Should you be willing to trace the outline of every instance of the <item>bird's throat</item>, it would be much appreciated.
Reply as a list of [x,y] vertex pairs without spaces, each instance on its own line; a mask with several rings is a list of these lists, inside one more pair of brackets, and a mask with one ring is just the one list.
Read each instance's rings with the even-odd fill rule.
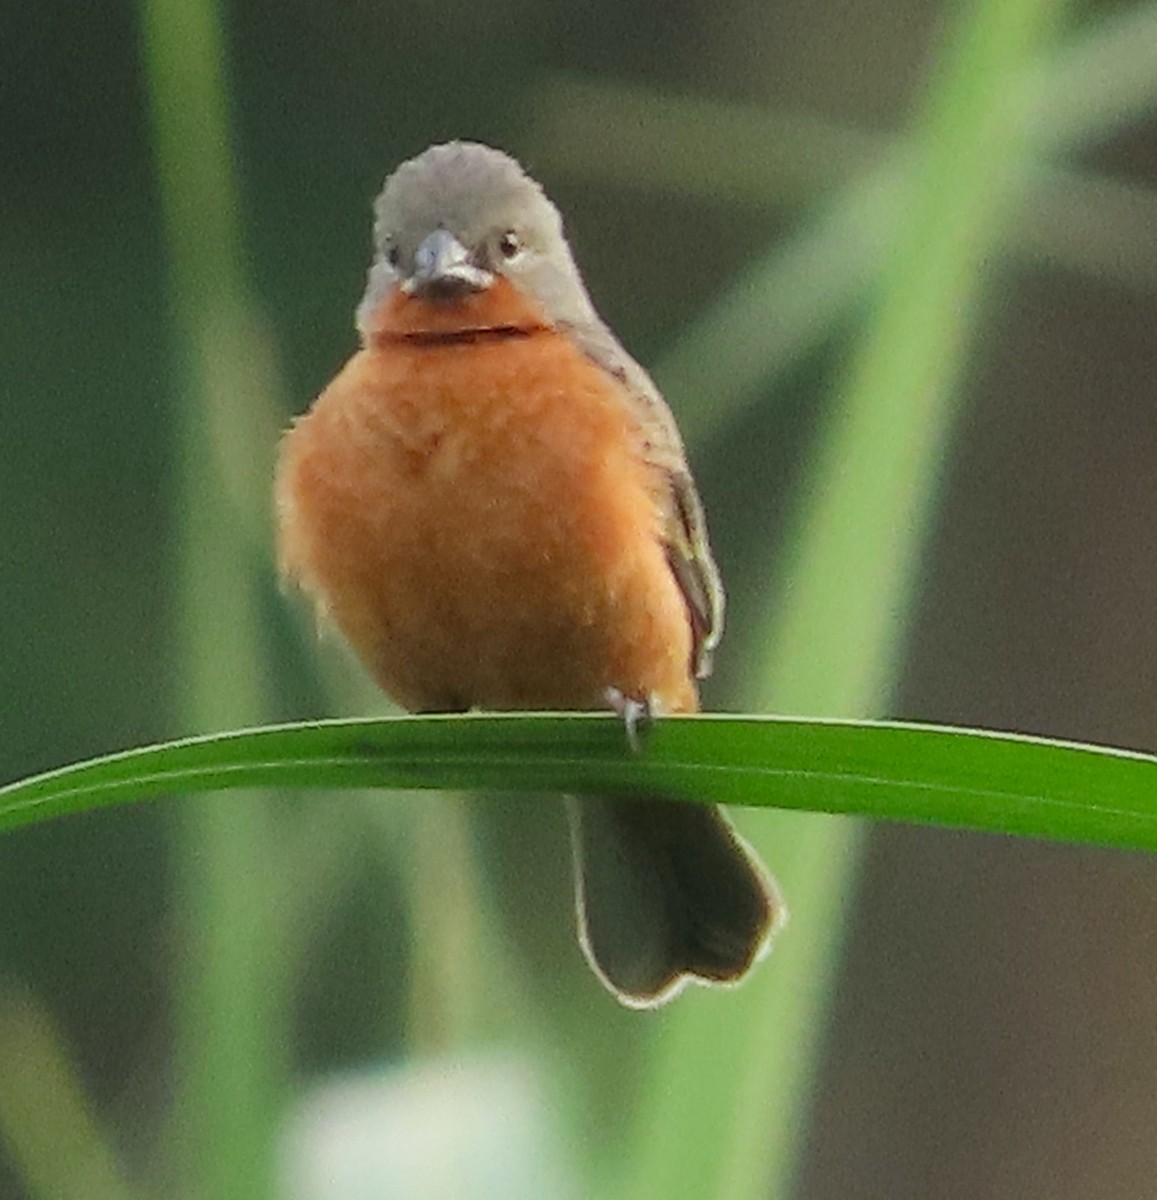
[[407,295],[399,289],[389,294],[376,306],[362,327],[367,344],[443,345],[521,339],[553,328],[540,305],[514,287],[509,280],[500,279],[484,290],[451,299],[437,299]]
[[413,346],[424,346],[437,347],[449,345],[470,345],[485,342],[497,342],[527,338],[547,331],[545,326],[528,327],[509,325],[440,330],[415,331],[407,333],[380,333],[375,336],[375,343],[388,342],[401,343]]

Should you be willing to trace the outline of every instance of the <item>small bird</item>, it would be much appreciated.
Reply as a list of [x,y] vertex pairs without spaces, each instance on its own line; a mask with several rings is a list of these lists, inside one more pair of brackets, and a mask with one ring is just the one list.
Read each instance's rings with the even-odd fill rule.
[[[707,539],[703,510],[673,417],[656,387],[597,315],[570,252],[558,210],[512,157],[476,142],[437,144],[395,169],[375,204],[375,253],[356,318],[362,346],[282,440],[276,480],[280,568],[340,630],[375,681],[408,711],[613,709],[624,719],[630,739],[650,716],[698,711],[697,679],[707,676],[722,630],[725,597]],[[658,798],[569,798],[580,945],[598,977],[624,1005],[648,1009],[669,1000],[686,982],[731,983],[743,977],[768,946],[785,913],[771,878],[719,809]]]

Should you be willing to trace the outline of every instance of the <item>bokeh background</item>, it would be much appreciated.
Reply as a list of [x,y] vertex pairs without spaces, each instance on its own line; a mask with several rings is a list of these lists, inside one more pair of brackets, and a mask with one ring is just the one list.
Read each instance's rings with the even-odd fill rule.
[[[733,606],[709,705],[898,716],[1157,748],[1157,5],[984,4],[826,0],[532,3],[144,0],[140,3],[7,2],[0,7],[0,779],[153,739],[265,720],[387,711],[334,642],[317,645],[305,614],[276,591],[266,493],[277,433],[354,349],[352,318],[368,259],[370,202],[390,166],[436,140],[469,135],[519,155],[561,205],[598,307],[664,386],[684,424]],[[0,838],[0,1197],[644,1197],[1141,1197],[1157,1177],[1157,864],[1142,855],[761,813],[739,817],[787,884],[796,919],[758,979],[734,996],[691,995],[654,1017],[620,1012],[591,979],[571,938],[568,855],[560,807],[544,798],[359,795],[172,799],[26,829]],[[915,473],[916,502],[866,546],[908,546],[897,585],[865,686],[825,693],[832,645],[799,645],[818,682],[777,691],[760,674],[790,597],[808,505],[841,471],[815,468],[880,334],[875,318],[906,285],[919,303],[891,314],[918,341],[943,253],[957,255],[939,354],[916,359],[896,437],[878,447],[884,475]],[[834,608],[871,602],[873,563],[848,549],[830,577]],[[901,186],[912,163],[951,184],[956,130],[964,173],[943,195]],[[902,435],[933,411],[923,442]],[[964,198],[959,225],[935,227]]]

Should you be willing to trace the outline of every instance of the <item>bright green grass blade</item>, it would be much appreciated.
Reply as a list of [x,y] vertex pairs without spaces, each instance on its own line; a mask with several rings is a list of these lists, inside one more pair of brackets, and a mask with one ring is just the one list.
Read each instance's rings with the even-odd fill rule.
[[1000,733],[882,722],[830,721],[751,716],[666,717],[649,730],[645,752],[635,757],[625,747],[621,726],[612,718],[584,715],[520,714],[408,717],[281,726],[176,741],[90,760],[0,788],[0,829],[163,795],[260,786],[494,789],[513,791],[661,792],[695,801],[837,813],[1143,849],[1157,849],[1157,757],[1121,750]]

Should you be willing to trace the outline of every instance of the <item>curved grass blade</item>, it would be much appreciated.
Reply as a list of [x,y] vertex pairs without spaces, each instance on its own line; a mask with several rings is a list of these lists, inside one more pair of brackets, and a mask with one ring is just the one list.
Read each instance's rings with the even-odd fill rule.
[[262,786],[500,789],[510,791],[658,791],[690,800],[827,812],[1142,849],[1157,849],[1157,757],[1122,750],[1001,733],[895,723],[711,715],[663,718],[649,732],[643,754],[630,754],[617,721],[596,714],[505,714],[349,720],[269,727],[180,740],[82,762],[0,788],[0,830],[108,805],[184,793]]

